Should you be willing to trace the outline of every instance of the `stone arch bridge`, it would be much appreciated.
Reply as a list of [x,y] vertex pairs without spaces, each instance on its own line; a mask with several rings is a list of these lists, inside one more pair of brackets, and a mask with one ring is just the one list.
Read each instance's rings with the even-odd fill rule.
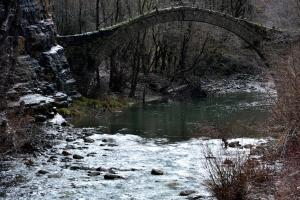
[[192,7],[173,7],[171,8],[167,8],[155,10],[137,17],[128,20],[110,27],[104,28],[97,31],[80,34],[63,36],[58,36],[57,41],[65,48],[67,56],[75,77],[77,79],[80,91],[84,93],[94,74],[97,67],[108,53],[119,44],[135,36],[139,29],[140,30],[159,24],[176,21],[188,21],[205,23],[220,27],[234,34],[246,42],[258,55],[267,65],[272,65],[272,61],[275,54],[284,54],[284,50],[287,45],[286,43],[291,40],[293,34],[284,31],[266,27],[252,22],[215,11]]

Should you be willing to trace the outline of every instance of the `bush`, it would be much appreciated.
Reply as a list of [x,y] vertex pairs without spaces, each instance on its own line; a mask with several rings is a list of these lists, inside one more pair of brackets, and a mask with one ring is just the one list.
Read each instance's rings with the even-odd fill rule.
[[206,156],[207,159],[206,162],[206,168],[209,174],[209,179],[205,181],[204,185],[205,185],[213,196],[220,200],[245,200],[248,193],[248,178],[243,169],[243,164],[244,162],[241,157],[234,159],[227,159],[224,161],[219,157],[215,157],[209,149]]
[[269,166],[258,161],[253,159],[250,159],[244,156],[238,155],[232,158],[226,158],[225,160],[220,157],[215,157],[210,150],[207,150],[206,155],[206,169],[209,174],[209,178],[204,182],[204,185],[208,190],[216,199],[221,200],[244,200],[251,199],[249,197],[252,191],[251,189],[257,186],[261,187],[261,185],[271,180],[274,174],[273,170]]
[[14,152],[31,153],[40,147],[41,147],[44,142],[44,136],[40,127],[38,124],[34,123],[35,122],[30,111],[25,112],[21,109],[17,110],[12,109],[7,113],[8,123],[6,130],[2,134],[3,139],[0,144],[5,147],[2,151],[9,150],[8,152]]
[[300,131],[300,47],[291,47],[290,51],[287,56],[280,60],[276,69],[275,74],[275,80],[278,97],[277,103],[274,112],[273,123],[273,127],[275,126],[277,132],[281,137],[281,144],[282,154],[288,153],[292,150],[295,154],[295,151],[300,152],[299,143],[300,145],[300,137],[299,139]]

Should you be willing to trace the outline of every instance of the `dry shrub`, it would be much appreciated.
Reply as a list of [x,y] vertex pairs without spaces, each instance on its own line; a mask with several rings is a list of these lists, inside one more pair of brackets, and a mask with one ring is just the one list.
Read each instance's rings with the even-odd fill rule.
[[206,156],[207,160],[206,161],[206,168],[209,174],[209,179],[205,181],[204,185],[205,185],[213,196],[218,199],[223,200],[245,200],[248,193],[248,177],[244,174],[243,165],[244,161],[240,156],[235,159],[226,159],[226,165],[220,157],[215,157],[211,151],[207,149]]
[[5,141],[5,145],[10,147],[8,148],[9,152],[13,152],[32,153],[42,142],[41,130],[40,129],[38,125],[34,123],[34,119],[30,113],[31,112],[24,112],[21,110],[12,110],[8,113],[8,117],[9,123],[6,132]]
[[263,164],[259,161],[254,159],[250,159],[244,156],[238,155],[224,160],[220,157],[215,157],[209,149],[206,153],[206,158],[210,158],[206,160],[206,168],[209,174],[209,179],[204,182],[204,185],[215,198],[219,200],[246,200],[251,198],[252,189],[256,187],[260,187],[271,180],[274,174],[274,170],[267,164]]
[[299,143],[300,145],[299,133],[300,135],[300,45],[295,42],[295,46],[291,46],[290,50],[287,55],[280,59],[275,72],[275,79],[276,87],[278,94],[278,98],[276,106],[274,110],[273,126],[275,126],[277,131],[281,136],[282,155],[289,153],[300,152]]

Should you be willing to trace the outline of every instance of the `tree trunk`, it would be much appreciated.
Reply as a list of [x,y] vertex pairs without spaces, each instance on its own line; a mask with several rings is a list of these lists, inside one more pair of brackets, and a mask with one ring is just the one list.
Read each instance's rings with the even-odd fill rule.
[[79,29],[79,33],[82,33],[82,0],[79,0],[79,8],[78,19]]
[[96,30],[98,30],[100,26],[100,0],[96,0]]

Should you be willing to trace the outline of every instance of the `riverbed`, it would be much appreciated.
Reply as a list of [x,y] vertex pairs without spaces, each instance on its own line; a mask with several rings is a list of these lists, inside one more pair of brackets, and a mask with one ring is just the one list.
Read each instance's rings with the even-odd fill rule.
[[[274,97],[262,92],[233,92],[188,102],[171,102],[147,104],[137,104],[121,112],[117,112],[105,117],[96,117],[92,116],[83,119],[79,118],[73,120],[74,127],[62,127],[58,125],[45,125],[46,133],[54,136],[56,144],[50,149],[34,155],[19,155],[1,160],[1,173],[0,196],[4,199],[87,199],[142,200],[153,199],[168,200],[187,199],[186,195],[181,197],[180,193],[187,190],[194,191],[188,198],[212,199],[210,194],[203,185],[208,176],[205,164],[208,158],[204,155],[209,149],[217,156],[223,158],[249,154],[251,147],[268,142],[268,138],[259,131],[269,116],[271,108],[274,102]],[[238,141],[241,146],[225,149],[221,139],[225,137],[231,142]],[[150,172],[154,169],[158,170],[160,175],[155,175]],[[217,130],[228,130],[223,132]]]

